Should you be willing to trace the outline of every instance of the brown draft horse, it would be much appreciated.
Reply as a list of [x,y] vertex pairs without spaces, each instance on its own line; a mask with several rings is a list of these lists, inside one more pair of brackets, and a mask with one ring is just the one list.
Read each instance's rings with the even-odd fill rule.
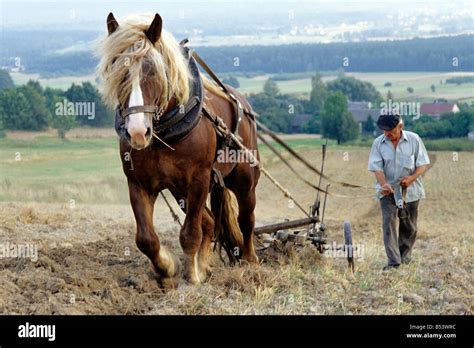
[[[164,287],[175,286],[177,277],[181,272],[180,261],[170,250],[161,245],[153,225],[154,203],[159,193],[167,188],[178,202],[184,201],[186,217],[179,238],[184,254],[184,278],[194,285],[202,281],[210,274],[209,259],[213,240],[219,238],[214,231],[217,216],[224,228],[223,237],[233,240],[242,260],[253,264],[258,262],[253,243],[255,196],[255,190],[259,177],[258,168],[244,162],[235,163],[217,162],[217,151],[222,143],[209,118],[201,117],[197,125],[183,140],[169,144],[172,148],[164,146],[153,136],[154,115],[143,110],[141,106],[154,106],[162,113],[166,113],[179,105],[185,105],[188,100],[192,78],[181,48],[172,35],[162,30],[162,19],[157,13],[154,17],[142,16],[129,18],[119,25],[111,12],[107,19],[108,36],[102,42],[101,59],[98,70],[102,78],[102,93],[108,105],[133,111],[125,118],[125,135],[120,138],[120,151],[124,172],[127,177],[130,200],[137,225],[136,238],[137,247],[151,260],[160,283]],[[206,109],[221,117],[230,129],[234,130],[237,123],[235,106],[228,96],[215,84],[202,76],[205,97],[204,102]],[[258,155],[255,123],[247,117],[243,117],[238,132],[244,145]],[[226,189],[214,184],[212,172],[213,165],[223,174]],[[238,217],[229,207],[231,198],[238,200]],[[252,109],[247,101],[235,91],[231,90],[246,109]],[[207,197],[211,192],[211,210],[206,207]],[[221,214],[216,214],[217,206],[226,207]],[[235,198],[230,195],[229,190],[235,194]]]

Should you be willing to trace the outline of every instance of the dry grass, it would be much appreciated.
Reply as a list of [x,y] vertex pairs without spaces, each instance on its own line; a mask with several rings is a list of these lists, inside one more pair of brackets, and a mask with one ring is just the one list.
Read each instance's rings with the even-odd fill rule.
[[[436,166],[426,175],[425,184],[428,198],[420,204],[419,231],[411,264],[388,274],[381,274],[381,268],[386,262],[382,239],[380,211],[372,191],[360,189],[350,191],[337,186],[331,188],[331,192],[350,193],[361,197],[355,198],[330,197],[326,211],[330,239],[342,243],[342,223],[346,218],[352,221],[354,242],[364,244],[364,258],[356,260],[356,273],[349,272],[345,259],[326,258],[310,246],[299,248],[277,245],[261,254],[264,263],[258,267],[241,266],[231,267],[223,265],[214,255],[214,272],[208,281],[196,287],[181,282],[178,288],[165,293],[158,289],[148,260],[134,245],[134,222],[129,205],[105,205],[79,204],[73,209],[67,204],[47,203],[0,203],[0,242],[32,243],[38,246],[39,258],[37,262],[14,258],[0,259],[0,313],[71,314],[356,314],[473,314],[472,288],[474,207],[473,175],[474,153],[460,153],[458,162],[454,161],[451,152],[438,152]],[[365,149],[343,148],[330,151],[326,168],[329,175],[341,180],[372,185],[373,179],[366,169],[367,153]],[[277,193],[268,181],[262,177],[258,192],[257,223],[263,224],[286,218],[298,218],[302,215]],[[177,237],[178,231],[163,202],[159,201],[156,208],[155,224],[162,241],[181,255]],[[272,173],[302,201],[309,205],[315,196],[292,178],[282,164],[265,153],[263,157]],[[302,154],[319,164],[319,149],[305,149]],[[347,151],[349,160],[344,160]]]

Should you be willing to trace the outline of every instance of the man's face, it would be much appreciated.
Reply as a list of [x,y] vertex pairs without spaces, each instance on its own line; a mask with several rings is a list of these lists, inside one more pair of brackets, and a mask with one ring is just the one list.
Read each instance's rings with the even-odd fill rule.
[[391,130],[389,131],[384,131],[384,135],[392,141],[396,141],[400,139],[401,133],[403,127],[403,123],[399,123],[398,125]]

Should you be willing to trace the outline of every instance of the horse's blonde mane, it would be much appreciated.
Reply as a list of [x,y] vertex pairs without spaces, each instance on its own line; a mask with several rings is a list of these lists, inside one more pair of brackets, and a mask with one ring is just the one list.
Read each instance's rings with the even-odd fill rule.
[[[147,38],[145,34],[153,19],[152,15],[128,16],[123,22],[119,22],[119,26],[115,32],[102,40],[99,45],[100,61],[97,70],[102,79],[101,90],[105,103],[114,109],[117,105],[124,106],[126,101],[132,90],[133,83],[137,78],[141,78],[143,63],[149,65],[156,73],[156,77],[162,88],[162,92],[157,105],[164,106],[173,96],[178,104],[184,104],[189,100],[190,83],[192,79],[187,63],[176,40],[172,34],[163,30],[159,39],[154,46]],[[205,87],[212,92],[223,97],[227,97],[219,88],[208,80],[203,78]]]
[[100,45],[100,62],[98,68],[98,72],[102,79],[101,89],[104,100],[109,106],[114,107],[118,104],[123,106],[131,92],[133,83],[136,79],[141,77],[143,63],[147,63],[156,73],[162,89],[159,105],[163,105],[174,96],[179,104],[185,104],[189,96],[189,83],[192,78],[187,67],[187,63],[181,53],[179,45],[170,33],[163,31],[160,38],[154,45],[147,39],[145,32],[153,21],[153,16],[143,15],[126,18],[119,26],[115,32],[103,39]]

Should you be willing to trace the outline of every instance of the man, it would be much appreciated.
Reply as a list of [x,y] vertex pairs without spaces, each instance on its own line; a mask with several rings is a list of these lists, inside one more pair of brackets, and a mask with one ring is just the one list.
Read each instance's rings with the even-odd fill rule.
[[[399,114],[390,112],[381,113],[377,121],[377,126],[385,132],[374,140],[369,157],[368,170],[374,172],[377,182],[376,186],[377,196],[380,202],[382,212],[384,244],[389,263],[383,268],[384,272],[410,262],[412,250],[416,239],[418,206],[419,200],[425,197],[421,175],[426,171],[430,162],[424,144],[418,135],[403,129],[403,122]],[[398,237],[396,228],[397,216],[399,221]]]

